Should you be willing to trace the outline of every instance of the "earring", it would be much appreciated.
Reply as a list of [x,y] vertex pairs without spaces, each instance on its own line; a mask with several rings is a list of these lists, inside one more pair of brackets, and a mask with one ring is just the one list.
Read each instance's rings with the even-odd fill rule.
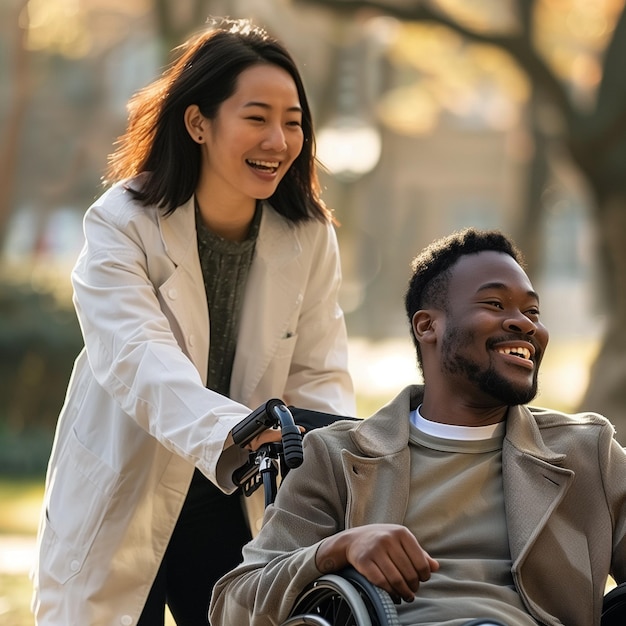
[[203,138],[201,134],[199,137],[198,135],[197,141],[198,143],[202,142]]

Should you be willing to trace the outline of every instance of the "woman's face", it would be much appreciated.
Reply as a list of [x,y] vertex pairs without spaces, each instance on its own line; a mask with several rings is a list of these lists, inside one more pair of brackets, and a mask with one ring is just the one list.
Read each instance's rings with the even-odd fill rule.
[[287,71],[275,65],[264,64],[249,67],[239,75],[234,93],[222,103],[214,119],[203,118],[202,171],[200,185],[214,197],[222,197],[264,199],[270,197],[287,171],[302,149],[304,139],[302,127],[302,111],[295,82]]

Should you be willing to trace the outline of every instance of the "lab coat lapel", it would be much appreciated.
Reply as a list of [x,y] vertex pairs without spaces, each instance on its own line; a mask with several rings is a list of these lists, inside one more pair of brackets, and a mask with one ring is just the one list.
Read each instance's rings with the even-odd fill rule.
[[279,343],[298,329],[290,327],[290,322],[301,305],[307,276],[306,259],[301,263],[292,261],[302,255],[297,226],[292,226],[265,203],[253,261],[248,278],[243,307],[241,314],[237,348],[231,378],[231,396],[244,403],[248,403],[267,368],[279,349]]
[[175,212],[166,217],[159,215],[159,226],[165,251],[176,266],[174,271],[158,290],[174,316],[181,330],[184,347],[198,370],[202,379],[206,383],[208,374],[209,332],[209,315],[198,251],[195,219],[194,196],[184,204],[177,208]]

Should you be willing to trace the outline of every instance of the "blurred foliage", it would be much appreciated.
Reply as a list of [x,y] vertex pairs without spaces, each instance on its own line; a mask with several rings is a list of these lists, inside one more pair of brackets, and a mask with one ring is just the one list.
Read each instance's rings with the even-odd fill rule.
[[30,535],[36,535],[44,490],[43,481],[39,478],[11,478],[0,474],[0,535],[6,534],[19,535],[25,534]]
[[73,363],[83,344],[74,311],[58,299],[54,292],[37,288],[31,283],[17,282],[6,278],[0,278],[0,473],[39,473],[43,471],[49,454],[53,431],[62,402]]

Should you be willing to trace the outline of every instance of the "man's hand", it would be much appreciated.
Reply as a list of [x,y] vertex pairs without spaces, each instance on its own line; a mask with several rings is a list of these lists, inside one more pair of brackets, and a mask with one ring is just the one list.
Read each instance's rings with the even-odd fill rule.
[[342,531],[324,540],[316,553],[316,564],[319,570],[324,573],[334,572],[351,565],[371,582],[385,590],[397,601],[401,598],[408,602],[413,600],[421,582],[429,580],[431,572],[439,570],[439,563],[424,551],[413,534],[404,526],[393,524],[371,524]]

